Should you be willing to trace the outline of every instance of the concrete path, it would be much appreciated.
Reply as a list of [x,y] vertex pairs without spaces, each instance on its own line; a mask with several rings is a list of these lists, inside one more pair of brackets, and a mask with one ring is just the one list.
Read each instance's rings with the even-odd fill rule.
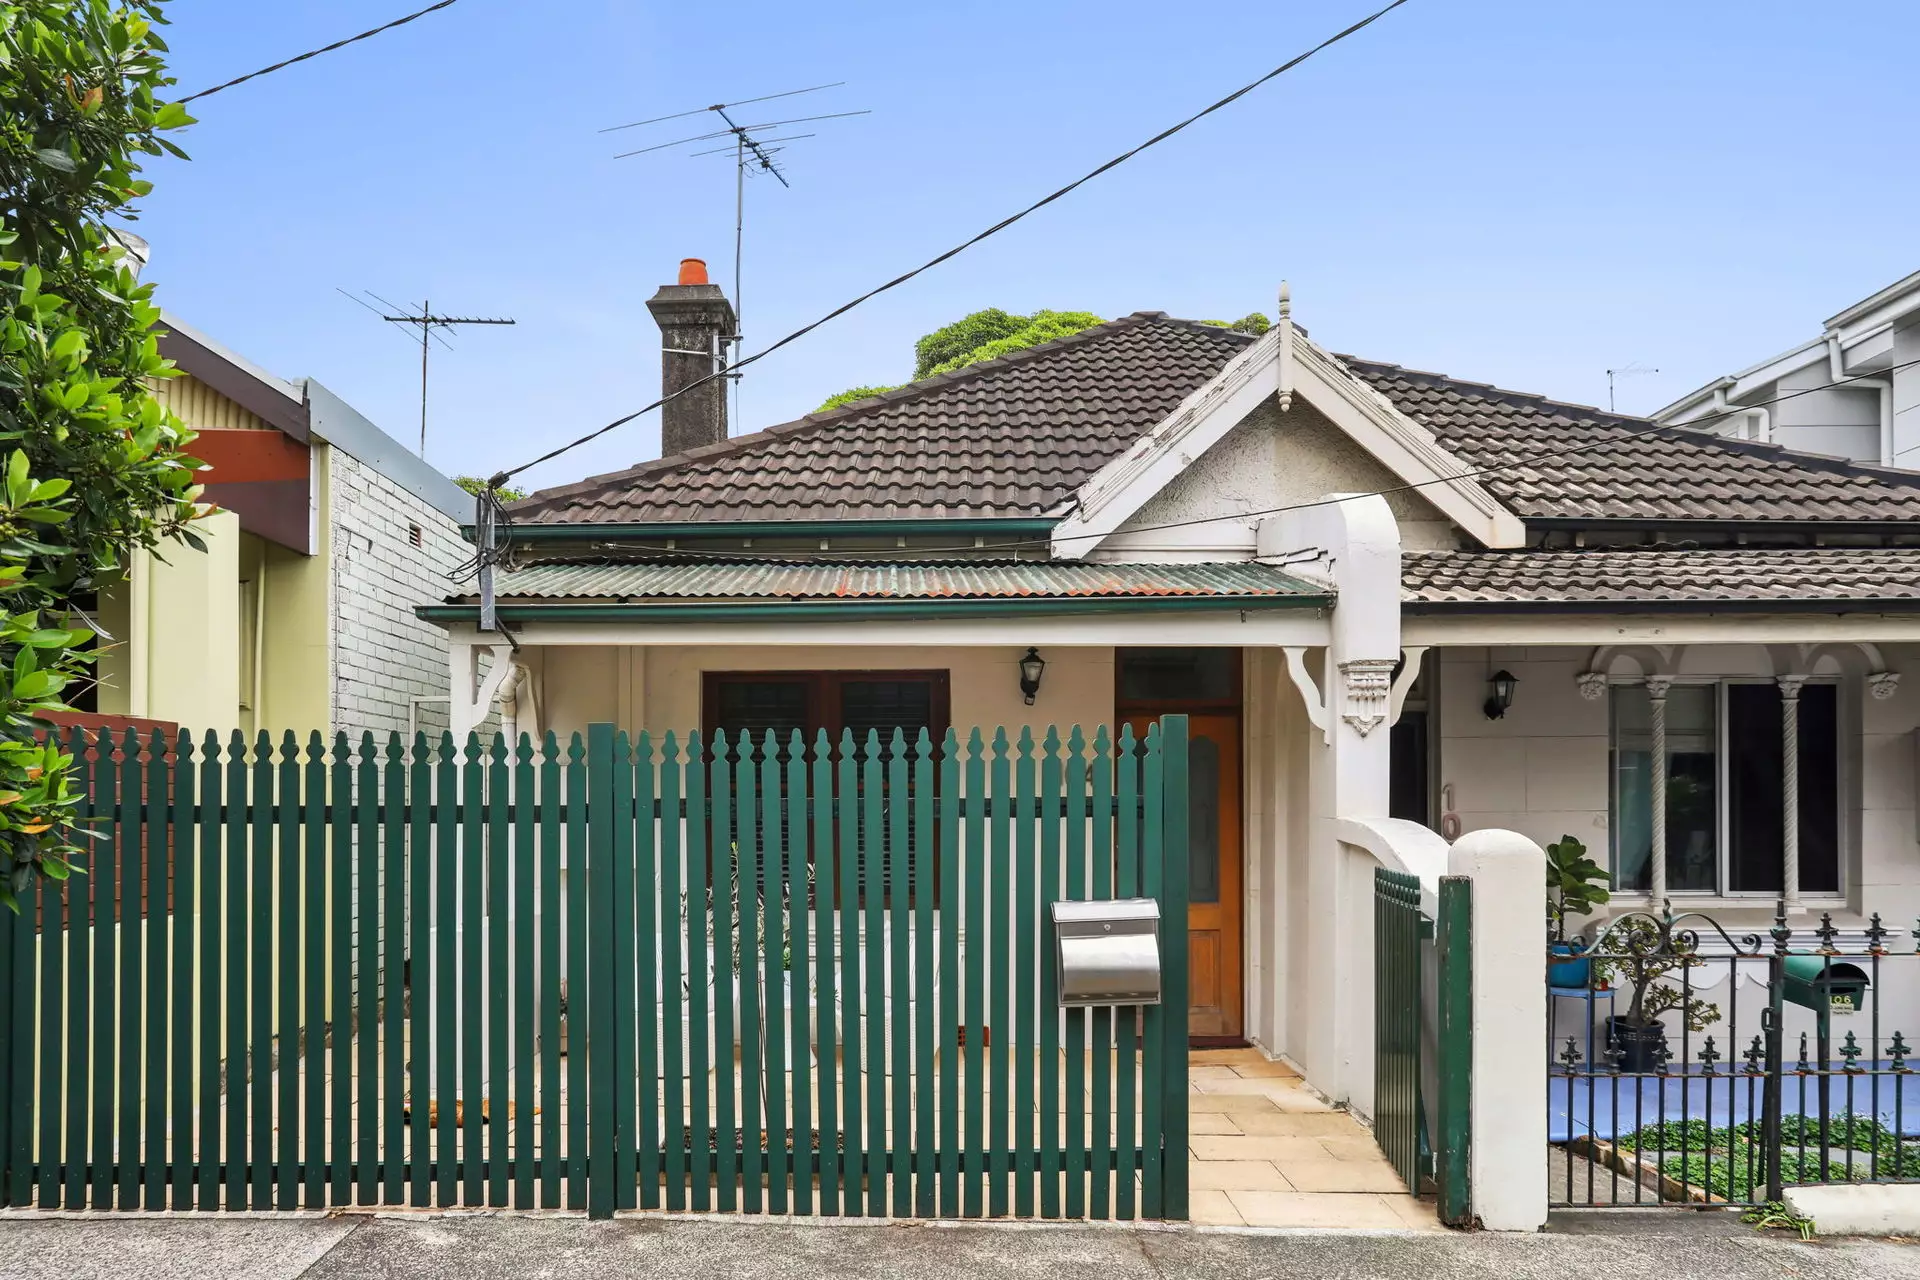
[[0,1214],[0,1276],[12,1280],[95,1280],[246,1277],[263,1279],[518,1280],[540,1277],[671,1277],[675,1280],[810,1280],[911,1276],[918,1280],[1012,1280],[1038,1276],[1090,1276],[1105,1280],[1276,1280],[1280,1278],[1418,1280],[1560,1280],[1583,1274],[1617,1280],[1772,1280],[1920,1279],[1920,1243],[1833,1239],[1804,1244],[1786,1234],[1754,1232],[1719,1214],[1614,1212],[1559,1219],[1549,1233],[1526,1236],[1451,1233],[943,1225],[813,1225],[774,1221],[638,1218],[593,1223],[577,1217],[191,1218],[29,1218]]

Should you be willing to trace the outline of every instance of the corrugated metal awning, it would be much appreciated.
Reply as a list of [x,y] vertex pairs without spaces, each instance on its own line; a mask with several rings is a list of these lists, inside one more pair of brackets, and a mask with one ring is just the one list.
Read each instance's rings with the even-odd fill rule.
[[1031,600],[1217,598],[1224,603],[1240,601],[1323,603],[1331,594],[1324,588],[1269,566],[1251,563],[1112,564],[1059,561],[821,563],[768,561],[764,562],[538,564],[498,575],[495,589],[500,600],[639,603],[675,601],[808,602],[851,600]]

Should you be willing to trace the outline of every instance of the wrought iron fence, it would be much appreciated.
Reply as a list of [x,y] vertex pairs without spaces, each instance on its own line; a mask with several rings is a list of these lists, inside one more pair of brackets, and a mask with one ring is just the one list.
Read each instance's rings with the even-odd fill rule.
[[1791,928],[1782,903],[1765,931],[1733,932],[1703,913],[1627,913],[1585,937],[1548,943],[1549,1198],[1556,1208],[1766,1203],[1797,1183],[1920,1181],[1920,1115],[1913,1046],[1896,1025],[1920,996],[1920,927],[1897,937],[1875,913],[1865,928],[1843,931],[1825,914],[1816,928]]

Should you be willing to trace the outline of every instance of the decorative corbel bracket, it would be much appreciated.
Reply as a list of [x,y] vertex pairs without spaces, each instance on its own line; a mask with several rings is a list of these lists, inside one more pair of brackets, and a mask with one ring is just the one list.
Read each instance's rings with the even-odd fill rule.
[[1290,679],[1300,694],[1310,722],[1320,731],[1324,742],[1331,743],[1328,714],[1324,694],[1304,665],[1305,646],[1284,646],[1283,651]]
[[1393,682],[1390,707],[1390,724],[1397,724],[1401,716],[1406,698],[1420,673],[1424,656],[1430,646],[1410,646],[1402,649],[1402,664],[1400,672]]
[[1345,708],[1340,718],[1364,738],[1375,728],[1387,720],[1390,710],[1395,668],[1401,660],[1389,658],[1361,658],[1344,661],[1338,664],[1344,680]]

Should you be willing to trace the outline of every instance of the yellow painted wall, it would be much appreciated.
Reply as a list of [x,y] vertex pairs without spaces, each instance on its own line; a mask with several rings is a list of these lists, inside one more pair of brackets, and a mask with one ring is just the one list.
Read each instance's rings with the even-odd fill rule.
[[[317,554],[307,557],[240,530],[238,516],[221,511],[195,522],[194,529],[209,547],[205,554],[179,543],[135,556],[129,578],[100,593],[99,620],[113,640],[99,660],[100,712],[170,720],[196,731],[294,731],[299,735],[331,729],[329,522],[319,521]],[[324,450],[318,450],[322,511],[326,510],[327,484]],[[254,674],[256,656],[261,674],[256,693]]]
[[974,726],[1007,728],[1112,724],[1114,709],[1114,660],[1112,648],[1079,648],[1042,651],[1048,663],[1035,706],[1025,706],[1018,685],[1018,659],[1025,655],[1014,624],[1008,630],[1014,642],[990,649],[948,648],[857,649],[845,647],[557,647],[534,652],[541,728],[569,734],[595,721],[612,720],[623,728],[681,732],[701,726],[701,676],[706,671],[940,669],[949,671],[952,724],[962,732]]
[[175,721],[194,728],[227,728],[239,723],[239,563],[242,538],[237,515],[219,511],[194,523],[194,530],[207,546],[205,553],[179,543],[134,556],[129,577],[101,594],[100,622],[112,639],[100,661],[99,711]]

